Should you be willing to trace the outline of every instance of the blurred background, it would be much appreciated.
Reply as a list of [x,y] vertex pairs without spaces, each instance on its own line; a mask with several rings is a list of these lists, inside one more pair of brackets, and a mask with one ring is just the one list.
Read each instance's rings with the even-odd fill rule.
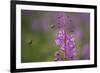
[[56,32],[60,30],[61,29],[63,24],[66,25],[63,27],[66,27],[66,31],[70,34],[74,34],[76,50],[75,60],[83,60],[90,59],[90,14],[88,13],[80,13],[70,12],[66,12],[44,11],[25,10],[21,10],[21,61],[22,63],[33,62],[41,62],[54,61],[54,54],[57,50],[61,49],[55,44],[55,38]]

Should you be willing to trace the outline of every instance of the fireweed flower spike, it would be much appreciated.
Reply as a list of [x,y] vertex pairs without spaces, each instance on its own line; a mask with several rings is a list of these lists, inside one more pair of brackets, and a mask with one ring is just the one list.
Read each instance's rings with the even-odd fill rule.
[[[66,31],[66,26],[64,21],[64,16],[66,15],[64,13],[58,13],[58,16],[59,18],[58,18],[58,21],[60,24],[59,24],[62,27],[58,30],[58,32],[56,33],[55,41],[56,45],[60,46],[60,50],[62,50],[63,52],[64,59],[63,60],[70,60],[73,59],[75,55],[75,41],[74,41],[74,38],[72,34],[69,35]],[[55,61],[57,61],[60,60],[60,55],[59,55],[59,58],[58,57],[55,57]],[[56,53],[56,54],[58,54]],[[59,53],[60,54],[60,53]]]
[[[55,40],[56,45],[60,46],[60,49],[64,51],[66,48],[67,52],[66,50],[67,53],[65,54],[64,52],[64,58],[67,58],[68,60],[73,59],[73,58],[75,54],[75,46],[74,37],[71,35],[65,34],[64,33],[65,33],[64,30],[61,30],[57,32]],[[64,39],[64,36],[66,35],[66,37]],[[65,46],[65,41],[66,41],[66,45]],[[66,38],[66,40],[65,39]]]

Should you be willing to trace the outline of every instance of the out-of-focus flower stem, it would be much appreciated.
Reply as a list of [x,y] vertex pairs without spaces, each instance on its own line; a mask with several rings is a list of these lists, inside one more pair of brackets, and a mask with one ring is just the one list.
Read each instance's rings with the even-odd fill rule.
[[[66,27],[65,25],[64,27],[64,33],[65,31],[64,36],[64,43],[66,47]],[[67,59],[66,54],[67,56],[67,50],[65,46],[65,50],[63,51],[65,51],[64,55],[65,61]],[[65,19],[66,21],[66,17],[64,17],[65,21],[64,19],[64,26],[65,24],[66,23]]]

